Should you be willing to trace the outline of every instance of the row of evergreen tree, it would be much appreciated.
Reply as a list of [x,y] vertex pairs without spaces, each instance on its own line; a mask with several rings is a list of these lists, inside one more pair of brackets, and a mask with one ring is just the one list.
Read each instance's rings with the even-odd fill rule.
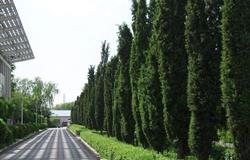
[[114,136],[119,140],[148,148],[152,148],[160,152],[166,149],[171,144],[176,143],[177,158],[183,158],[191,152],[200,160],[207,160],[212,148],[212,141],[216,140],[217,130],[226,126],[225,118],[228,117],[228,127],[233,133],[235,150],[239,160],[247,160],[250,155],[250,47],[250,1],[218,0],[150,0],[149,6],[145,0],[132,0],[132,7],[132,33],[127,25],[123,24],[119,27],[117,55],[109,59],[109,45],[106,41],[102,44],[101,53],[101,60],[96,71],[94,66],[89,66],[88,81],[81,94],[77,99],[72,110],[72,122],[83,124],[91,129],[106,131],[109,136]]

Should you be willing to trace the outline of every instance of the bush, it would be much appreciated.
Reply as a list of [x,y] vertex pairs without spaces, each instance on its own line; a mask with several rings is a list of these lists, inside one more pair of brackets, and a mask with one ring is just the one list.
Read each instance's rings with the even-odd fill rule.
[[3,120],[1,118],[0,121],[0,143],[4,143],[7,135],[7,126]]
[[7,127],[6,134],[5,144],[10,144],[14,142],[14,136],[11,130]]
[[24,137],[25,135],[25,133],[23,125],[19,124],[17,125],[16,126],[16,134],[17,132],[16,136],[19,140],[20,139]]
[[46,127],[46,125],[44,124],[39,124],[37,125],[33,123],[30,123],[26,124],[20,124],[8,126],[8,127],[13,134],[13,138],[16,139],[21,139],[30,134],[36,132],[40,129],[45,129]]
[[38,129],[43,129],[47,128],[47,124],[43,123],[41,124],[39,124],[37,125]]
[[0,145],[3,146],[6,144],[8,144],[12,143],[14,139],[13,138],[13,134],[6,124],[1,118],[0,121]]
[[11,131],[13,135],[13,139],[18,139],[18,133],[19,135],[18,128],[16,125],[10,125],[12,126],[8,126],[8,127]]
[[13,142],[17,139],[21,139],[27,136],[32,133],[36,132],[40,129],[44,129],[48,127],[47,126],[46,124],[39,124],[37,125],[33,123],[24,124],[20,124],[7,126],[5,122],[1,119],[0,120],[0,148],[1,148],[12,143]]

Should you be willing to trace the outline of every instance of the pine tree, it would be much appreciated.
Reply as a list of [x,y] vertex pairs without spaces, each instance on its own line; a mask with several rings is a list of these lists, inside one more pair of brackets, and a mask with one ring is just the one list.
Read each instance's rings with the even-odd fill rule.
[[101,61],[99,65],[98,66],[97,71],[95,77],[95,118],[97,126],[97,130],[103,130],[104,118],[104,82],[105,64],[107,63],[109,54],[109,44],[105,43],[107,42],[105,40],[102,45],[101,56]]
[[133,143],[134,139],[134,120],[132,114],[131,93],[130,79],[129,70],[129,64],[132,40],[132,34],[130,30],[126,24],[122,24],[119,28],[118,45],[118,56],[120,64],[120,68],[117,87],[118,89],[116,94],[118,95],[117,107],[120,111],[121,115],[121,122],[120,120],[121,126],[121,134],[123,141],[127,142],[128,143]]
[[233,135],[235,148],[237,159],[242,160],[248,160],[250,156],[250,105],[250,71],[250,27],[250,1],[244,1],[224,0],[224,4],[222,12],[222,27],[223,47],[221,67],[222,95],[223,106],[227,109],[228,120],[230,129]]
[[112,57],[110,61],[107,63],[105,72],[104,81],[104,102],[105,104],[104,115],[105,113],[104,120],[105,129],[110,137],[112,134],[113,115],[112,111],[113,97],[114,89],[115,75],[117,68],[118,61],[118,57],[116,56],[114,57]]
[[218,105],[218,98],[214,97],[218,95],[218,78],[217,71],[213,71],[219,69],[213,67],[218,66],[219,57],[218,54],[215,50],[217,41],[213,37],[213,32],[209,32],[212,26],[211,24],[216,23],[208,15],[207,9],[209,9],[210,5],[204,1],[194,0],[188,0],[187,8],[186,28],[185,32],[186,42],[186,47],[188,55],[188,85],[187,91],[188,95],[187,100],[188,106],[191,112],[191,116],[189,132],[189,145],[192,152],[196,155],[199,160],[207,160],[211,151],[212,144],[216,131],[216,121],[214,117],[216,116],[216,109]]
[[185,48],[184,32],[185,28],[184,24],[185,18],[185,11],[186,1],[164,0],[158,0],[156,15],[154,23],[153,36],[156,39],[152,42],[156,51],[159,56],[159,69],[164,109],[164,122],[167,133],[168,139],[170,142],[175,140],[177,143],[177,154],[178,158],[183,158],[187,155],[189,151],[187,139],[188,139],[189,117],[189,113],[186,101],[187,69],[187,54]]
[[148,34],[147,15],[147,11],[146,0],[141,0],[136,4],[137,8],[135,13],[133,13],[135,17],[134,20],[134,39],[132,45],[130,60],[130,77],[132,93],[132,102],[133,116],[135,120],[135,129],[136,139],[138,144],[144,146],[142,147],[146,147],[148,146],[147,141],[144,134],[142,130],[141,122],[141,118],[139,110],[138,93],[138,84],[140,69],[145,60],[145,51],[148,47]]

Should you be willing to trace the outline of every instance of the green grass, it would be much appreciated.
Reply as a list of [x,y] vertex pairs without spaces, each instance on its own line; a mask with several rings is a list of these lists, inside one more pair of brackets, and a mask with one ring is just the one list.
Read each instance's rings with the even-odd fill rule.
[[114,138],[110,138],[106,136],[101,135],[97,133],[93,133],[92,131],[87,129],[82,126],[78,125],[72,125],[68,127],[71,128],[69,129],[75,133],[80,131],[80,135],[82,139],[83,139],[89,144],[99,153],[101,157],[110,160],[167,160],[176,159],[176,155],[172,155],[171,157],[166,157],[152,150],[150,150],[144,149],[140,147],[136,147],[119,141]]

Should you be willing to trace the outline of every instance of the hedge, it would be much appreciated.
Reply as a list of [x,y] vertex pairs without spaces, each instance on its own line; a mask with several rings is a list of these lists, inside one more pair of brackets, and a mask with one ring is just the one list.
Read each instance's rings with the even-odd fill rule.
[[4,148],[3,147],[8,145],[14,142],[15,140],[24,138],[25,137],[32,133],[36,132],[40,129],[44,129],[48,126],[45,124],[39,124],[37,125],[33,123],[24,124],[8,125],[1,119],[0,120],[0,148]]
[[82,126],[78,125],[73,125],[69,126],[69,129],[75,133],[80,132],[80,136],[98,152],[102,158],[105,158],[109,160],[167,160],[168,158],[152,150],[143,149],[142,147],[136,147],[132,145],[126,144],[115,139],[104,136],[97,133],[93,133],[92,131],[87,129]]

